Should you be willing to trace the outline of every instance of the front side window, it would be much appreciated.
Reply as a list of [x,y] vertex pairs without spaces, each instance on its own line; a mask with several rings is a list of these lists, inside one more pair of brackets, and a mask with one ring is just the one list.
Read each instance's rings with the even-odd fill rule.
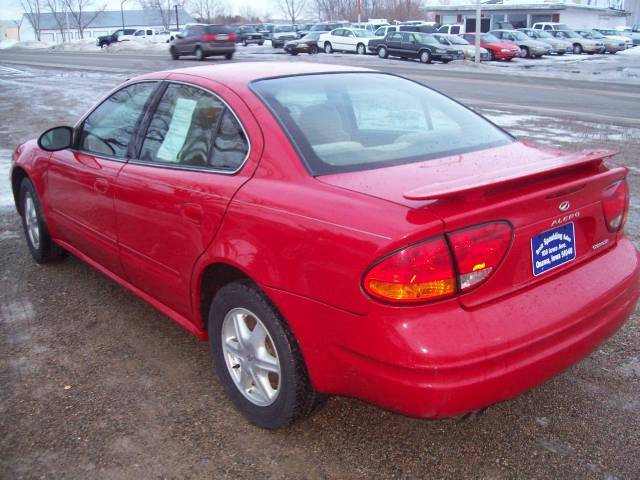
[[169,84],[154,114],[144,137],[139,157],[140,161],[172,165],[203,167],[227,170],[235,170],[242,164],[248,150],[248,143],[243,131],[235,118],[222,101],[212,94],[198,88],[185,85]]
[[508,144],[514,141],[510,136],[480,116],[442,95],[414,82],[394,76],[376,73],[346,73],[310,75],[254,81],[252,87],[283,125],[312,175],[321,175],[410,163]]
[[157,82],[144,82],[131,85],[116,92],[99,105],[84,121],[80,135],[78,146],[80,150],[99,155],[117,158],[126,158],[130,141],[145,106],[156,86]]

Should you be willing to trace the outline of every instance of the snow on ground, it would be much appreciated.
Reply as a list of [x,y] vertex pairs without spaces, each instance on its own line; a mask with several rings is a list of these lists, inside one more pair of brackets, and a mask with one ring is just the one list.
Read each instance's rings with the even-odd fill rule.
[[88,38],[86,39],[81,39],[54,45],[48,47],[52,50],[63,51],[95,51],[101,49],[96,44],[96,38]]
[[114,43],[103,49],[108,53],[126,52],[137,51],[147,51],[168,53],[169,47],[168,43],[161,43],[144,40],[138,40],[134,41],[127,41]]
[[0,209],[7,207],[13,206],[13,197],[10,182],[10,171],[12,150],[6,149],[0,149]]
[[37,41],[36,40],[30,41],[3,40],[4,41],[0,41],[0,50],[9,49],[46,49],[52,47],[57,44],[52,43]]

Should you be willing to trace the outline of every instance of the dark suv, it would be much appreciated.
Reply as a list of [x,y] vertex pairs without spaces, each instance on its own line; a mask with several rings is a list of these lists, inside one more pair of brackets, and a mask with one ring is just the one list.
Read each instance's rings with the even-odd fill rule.
[[236,39],[236,43],[240,43],[246,46],[250,44],[264,45],[264,38],[262,34],[258,32],[254,26],[250,25],[242,25],[234,28],[235,34],[237,35]]
[[137,29],[119,29],[109,35],[100,36],[96,38],[96,45],[102,48],[110,45],[110,44],[118,42],[121,35],[133,35]]
[[431,63],[432,60],[440,61],[444,63],[454,60],[460,60],[464,59],[464,52],[454,47],[441,44],[433,35],[417,32],[396,32],[390,31],[384,39],[373,39],[369,41],[368,48],[370,51],[375,52],[382,58],[393,56],[404,58],[417,58],[423,63]]
[[235,51],[236,34],[229,28],[223,25],[211,25],[198,24],[194,25],[189,25],[180,33],[175,35],[175,39],[171,42],[170,51],[171,57],[176,61],[180,56],[189,55],[193,55],[199,60],[203,60],[207,57],[212,56],[224,56],[228,59],[232,58]]

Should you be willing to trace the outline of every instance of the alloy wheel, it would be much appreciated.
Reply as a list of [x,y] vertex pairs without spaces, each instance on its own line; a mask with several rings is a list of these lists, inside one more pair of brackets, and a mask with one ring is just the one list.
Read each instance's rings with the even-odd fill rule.
[[37,211],[31,195],[32,194],[28,193],[25,196],[24,213],[29,239],[33,247],[37,250],[40,245],[40,229]]

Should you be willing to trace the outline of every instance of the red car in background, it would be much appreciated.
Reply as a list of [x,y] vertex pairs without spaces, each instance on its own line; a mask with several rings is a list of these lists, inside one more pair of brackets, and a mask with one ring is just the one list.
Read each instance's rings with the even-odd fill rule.
[[300,62],[288,63],[238,63],[154,73],[131,79],[111,92],[72,127],[57,127],[15,149],[10,179],[29,250],[37,263],[52,262],[71,252],[163,312],[199,338],[209,341],[218,377],[233,402],[249,420],[265,428],[281,427],[311,412],[327,394],[352,396],[403,414],[429,419],[457,415],[518,395],[579,361],[620,327],[634,309],[640,292],[640,256],[623,231],[629,204],[626,169],[608,161],[614,152],[593,150],[571,153],[521,142],[467,108],[417,82],[370,70]]
[[[482,33],[480,39],[480,46],[488,50],[489,56],[488,60],[506,60],[508,61],[521,55],[521,51],[518,46],[513,43],[502,41],[493,35],[488,33]],[[468,33],[461,36],[472,45],[475,45],[475,33]]]

